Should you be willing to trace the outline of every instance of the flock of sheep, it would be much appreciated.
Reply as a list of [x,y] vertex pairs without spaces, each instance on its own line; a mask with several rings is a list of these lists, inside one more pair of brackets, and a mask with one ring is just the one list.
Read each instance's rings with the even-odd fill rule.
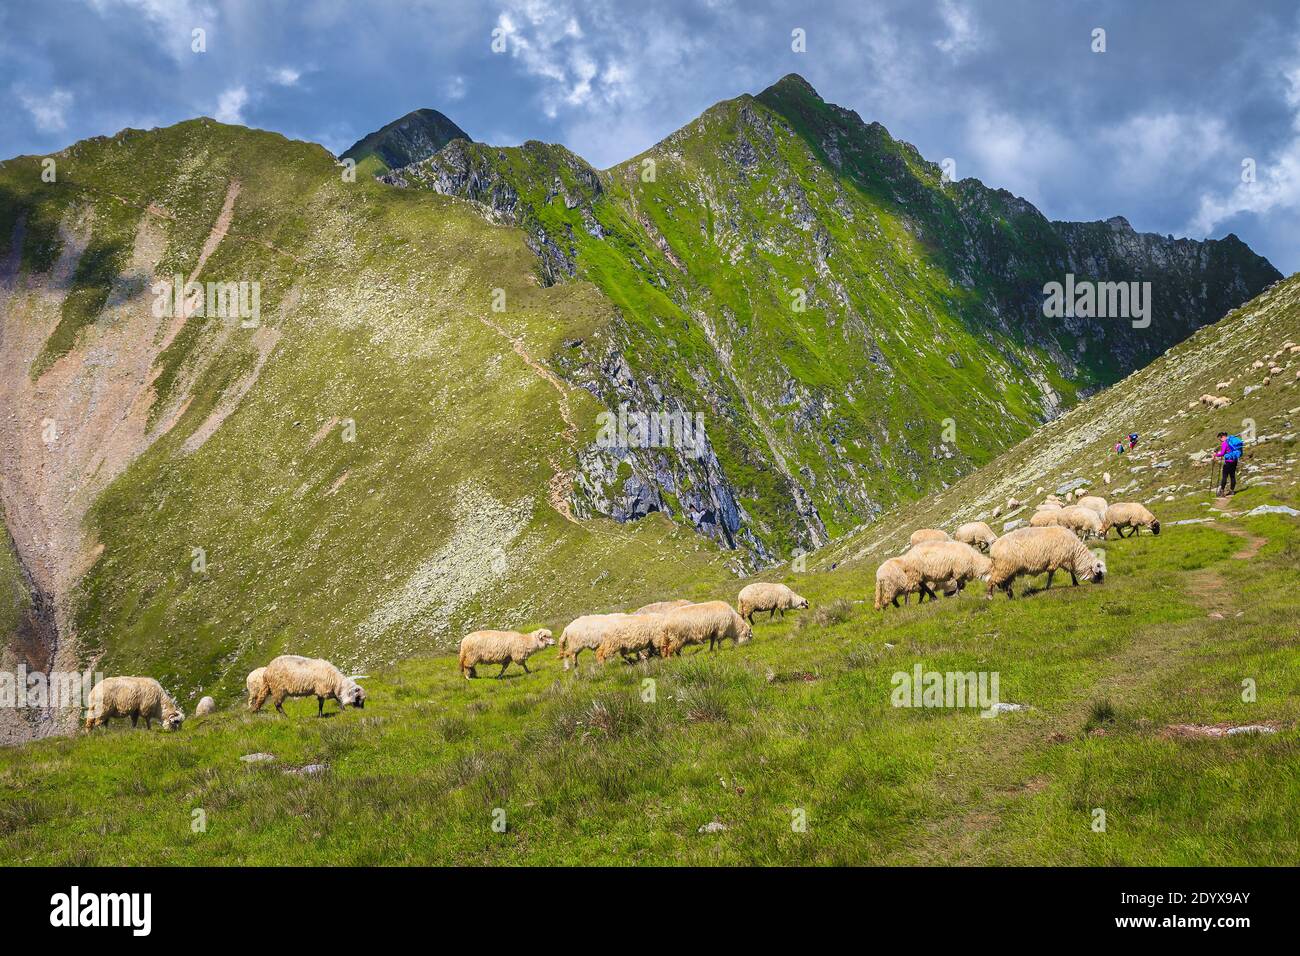
[[[1144,527],[1158,536],[1161,524],[1147,508],[1137,502],[1108,505],[1104,498],[1086,495],[1073,504],[1051,494],[1039,505],[1029,524],[998,537],[984,521],[962,524],[952,536],[937,528],[914,531],[907,552],[883,562],[876,572],[874,609],[919,595],[918,602],[960,592],[971,580],[985,581],[990,598],[999,589],[1011,598],[1015,578],[1046,573],[1049,588],[1057,571],[1067,572],[1076,586],[1081,578],[1097,584],[1106,574],[1102,559],[1083,543],[1090,538],[1106,539],[1111,529],[1134,536]],[[810,602],[782,583],[753,583],[740,590],[736,607],[719,600],[696,603],[682,599],[649,604],[632,612],[583,615],[565,627],[558,641],[546,627],[530,632],[479,630],[466,635],[459,644],[458,668],[466,679],[476,678],[478,664],[500,664],[499,679],[513,662],[529,673],[528,658],[557,643],[565,671],[576,666],[582,651],[591,650],[600,664],[616,655],[628,662],[654,655],[671,659],[689,645],[708,645],[710,652],[729,639],[738,645],[751,641],[754,615],[766,611],[770,615],[808,608]],[[336,700],[340,708],[365,706],[364,688],[327,660],[283,655],[247,675],[248,709],[258,711],[269,697],[281,715],[285,698],[316,696],[321,717],[326,699]],[[116,717],[129,717],[134,727],[142,716],[148,729],[158,719],[168,731],[180,728],[185,715],[154,678],[112,677],[101,682],[91,692],[85,727],[88,731]],[[199,704],[200,715],[216,708],[209,697]]]

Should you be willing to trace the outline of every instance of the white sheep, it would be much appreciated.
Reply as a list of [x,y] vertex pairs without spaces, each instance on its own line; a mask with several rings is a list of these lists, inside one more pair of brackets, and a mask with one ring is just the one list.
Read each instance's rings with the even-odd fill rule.
[[665,658],[680,654],[683,646],[708,642],[710,651],[727,639],[731,639],[737,644],[743,644],[752,639],[752,626],[725,601],[711,601],[680,608],[664,616],[663,628],[658,646],[659,654]]
[[501,664],[501,671],[495,676],[498,680],[503,677],[508,666],[513,662],[522,666],[526,673],[531,673],[526,662],[531,655],[556,643],[550,630],[543,628],[528,633],[514,631],[482,630],[473,632],[463,637],[459,647],[459,667],[466,680],[477,677],[476,666],[481,663],[492,664]]
[[683,598],[674,600],[655,602],[639,608],[631,613],[635,615],[652,614],[662,614],[667,613],[680,607],[687,606],[695,602]]
[[928,595],[932,600],[936,598],[933,587],[937,585],[950,595],[963,589],[970,580],[986,578],[990,568],[990,560],[970,545],[955,541],[926,543],[913,548],[900,557],[901,562],[920,576],[921,601]]
[[891,603],[898,608],[898,597],[903,597],[906,604],[910,594],[919,592],[921,588],[921,577],[918,569],[896,557],[885,560],[877,569],[874,602],[874,609],[880,611],[886,604]]
[[909,544],[913,547],[917,545],[929,542],[938,542],[951,540],[950,536],[947,532],[937,529],[919,529],[910,534]]
[[1055,513],[1055,525],[1066,528],[1074,533],[1081,539],[1086,539],[1090,537],[1100,538],[1102,530],[1102,516],[1094,509],[1076,504]]
[[1077,499],[1076,506],[1090,509],[1098,513],[1099,516],[1104,515],[1108,503],[1105,498],[1098,496],[1084,496]]
[[1072,583],[1077,586],[1079,576],[1097,584],[1104,579],[1105,571],[1103,563],[1068,529],[1057,527],[1029,527],[1016,530],[1000,537],[991,550],[992,567],[988,577],[988,594],[990,598],[997,589],[1003,590],[1009,598],[1013,597],[1012,584],[1017,576],[1048,573],[1047,587],[1051,587],[1053,576],[1057,570],[1065,570],[1071,574]]
[[318,717],[323,716],[324,699],[336,699],[341,710],[349,706],[363,709],[366,696],[364,690],[353,678],[346,676],[328,660],[308,658],[296,655],[281,655],[269,663],[264,670],[262,683],[251,706],[252,711],[259,711],[269,695],[276,709],[283,716],[283,702],[286,698],[316,696],[318,701]]
[[258,667],[249,673],[246,678],[246,685],[248,696],[247,701],[249,709],[252,709],[255,701],[258,697],[264,684],[265,667]]
[[559,651],[564,671],[576,666],[579,656],[583,650],[596,651],[602,642],[608,629],[616,622],[632,615],[617,613],[584,615],[577,618],[564,628],[558,642]]
[[954,534],[954,540],[974,547],[986,553],[997,536],[985,522],[968,522],[960,526]]
[[1115,528],[1118,536],[1124,537],[1123,528],[1131,528],[1129,537],[1137,535],[1143,527],[1150,529],[1155,536],[1160,534],[1160,523],[1150,511],[1141,503],[1115,503],[1107,509],[1102,525],[1102,537],[1108,536],[1109,530]]
[[783,618],[785,610],[806,609],[810,606],[807,599],[799,595],[786,585],[778,583],[757,582],[746,586],[739,593],[737,607],[738,613],[752,625],[754,612],[769,611],[769,621],[779,611]]
[[631,614],[625,619],[614,623],[606,629],[603,640],[596,652],[596,660],[602,664],[615,653],[619,653],[625,662],[632,662],[642,655],[647,655],[653,648],[656,652],[663,638],[666,615],[661,613]]
[[195,712],[196,716],[206,716],[216,712],[217,709],[215,701],[211,696],[203,696],[197,704]]
[[147,729],[151,729],[153,719],[161,720],[164,730],[178,730],[183,723],[184,714],[172,698],[154,678],[121,676],[106,678],[91,689],[84,728],[91,732],[95,727],[107,725],[112,717],[130,717],[132,727],[136,727],[141,716],[145,719]]

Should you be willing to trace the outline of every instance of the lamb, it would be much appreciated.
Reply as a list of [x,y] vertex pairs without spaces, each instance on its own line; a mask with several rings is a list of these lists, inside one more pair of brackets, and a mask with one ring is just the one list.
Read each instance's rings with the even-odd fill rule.
[[898,598],[902,595],[906,604],[909,595],[921,591],[921,577],[919,571],[910,564],[897,557],[888,559],[879,566],[876,572],[876,579],[874,609],[878,611],[883,609],[886,603],[892,603],[894,607],[899,607]]
[[684,599],[657,602],[646,605],[630,613],[635,615],[652,614],[664,614],[681,607],[687,606],[695,602]]
[[1090,509],[1096,512],[1099,516],[1103,516],[1108,505],[1105,498],[1098,496],[1083,496],[1076,502],[1076,506]]
[[316,696],[318,701],[318,717],[322,717],[325,698],[336,699],[341,710],[349,706],[363,709],[366,695],[363,688],[350,677],[343,675],[329,660],[313,659],[295,655],[281,655],[269,663],[264,670],[262,683],[251,705],[251,710],[258,712],[269,695],[278,713],[284,715],[282,704],[287,697],[301,697]]
[[909,542],[912,547],[927,542],[938,542],[951,540],[950,536],[945,532],[937,529],[919,529],[911,534]]
[[739,593],[737,607],[739,614],[753,624],[753,616],[755,612],[769,611],[769,621],[779,610],[783,618],[786,609],[807,609],[810,602],[784,584],[758,582],[745,586]]
[[1000,537],[991,550],[992,567],[988,577],[987,594],[990,598],[997,589],[1003,590],[1009,599],[1013,597],[1012,585],[1016,577],[1027,574],[1034,575],[1046,572],[1048,589],[1057,570],[1068,570],[1076,587],[1080,576],[1099,584],[1105,576],[1104,564],[1069,529],[1058,527],[1030,527],[1018,529]]
[[658,648],[661,655],[665,658],[680,654],[683,647],[690,644],[703,644],[707,639],[710,651],[727,639],[732,639],[737,645],[746,643],[752,639],[752,626],[725,601],[711,601],[684,607],[672,612],[664,617]]
[[170,695],[153,678],[121,676],[104,679],[90,691],[84,728],[91,732],[95,727],[107,725],[112,717],[130,717],[132,727],[136,727],[141,716],[145,719],[147,729],[151,729],[153,719],[161,720],[164,730],[179,730],[184,720],[184,714]]
[[582,615],[564,628],[558,643],[564,671],[576,666],[579,655],[584,650],[597,650],[604,639],[606,631],[616,622],[631,616],[623,613]]
[[1102,522],[1102,515],[1093,509],[1081,506],[1077,504],[1054,513],[1056,519],[1055,524],[1060,527],[1064,527],[1073,532],[1081,539],[1085,539],[1089,537],[1101,538]]
[[959,527],[953,537],[957,541],[974,547],[986,553],[997,536],[985,522],[968,522]]
[[501,679],[511,662],[520,664],[527,673],[531,673],[526,662],[531,655],[556,643],[550,630],[541,628],[527,634],[515,631],[483,630],[472,632],[461,640],[459,654],[459,666],[462,674],[466,679],[477,678],[476,665],[482,663],[501,664],[501,671],[494,677]]
[[596,651],[597,662],[603,663],[616,652],[621,655],[625,662],[631,663],[640,655],[650,651],[661,643],[666,615],[658,613],[645,614],[633,614],[607,628],[602,642]]
[[246,686],[248,694],[248,708],[253,709],[253,703],[259,695],[260,691],[264,684],[265,667],[259,667],[250,672],[247,676],[246,681]]
[[1160,534],[1160,523],[1146,507],[1139,503],[1115,503],[1108,508],[1102,523],[1102,538],[1107,537],[1110,529],[1115,527],[1118,536],[1125,537],[1122,529],[1131,528],[1129,537],[1137,535],[1143,527],[1149,528],[1155,536]]
[[930,585],[939,585],[950,595],[963,589],[969,580],[986,578],[990,568],[990,560],[968,544],[954,541],[923,544],[910,550],[899,558],[903,564],[913,570],[920,578],[921,599],[928,595],[933,600],[936,596]]

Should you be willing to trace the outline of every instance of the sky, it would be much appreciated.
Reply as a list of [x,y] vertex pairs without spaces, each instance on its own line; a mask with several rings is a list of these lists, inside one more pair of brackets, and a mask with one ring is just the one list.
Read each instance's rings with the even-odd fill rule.
[[760,91],[789,72],[800,73],[827,99],[882,124],[934,162],[952,159],[958,179],[970,176],[1025,197],[1052,219],[1098,220],[1122,214],[1139,230],[1201,239],[1234,232],[1287,275],[1300,269],[1300,9],[1294,0],[836,0],[832,3],[759,0],[84,0],[0,0],[0,157],[53,152],[85,137],[172,124],[199,115],[284,133],[340,152],[361,136],[416,108],[437,108],[477,140],[508,146],[532,139],[562,143],[602,169],[640,152],[725,98]]

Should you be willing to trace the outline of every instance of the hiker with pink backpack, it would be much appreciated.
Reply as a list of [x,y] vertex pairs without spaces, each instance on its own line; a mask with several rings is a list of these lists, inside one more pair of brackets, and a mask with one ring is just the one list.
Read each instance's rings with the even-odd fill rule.
[[1238,436],[1229,434],[1221,431],[1217,436],[1220,441],[1220,447],[1214,454],[1214,458],[1222,461],[1222,471],[1218,487],[1218,497],[1224,497],[1224,488],[1230,484],[1229,494],[1235,494],[1236,478],[1237,467],[1243,453],[1243,440]]

